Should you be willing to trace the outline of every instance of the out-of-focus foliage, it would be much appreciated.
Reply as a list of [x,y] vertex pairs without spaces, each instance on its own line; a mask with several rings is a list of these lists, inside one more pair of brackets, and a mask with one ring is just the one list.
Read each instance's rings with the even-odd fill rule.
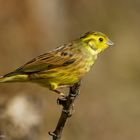
[[[76,102],[75,108],[76,112],[66,125],[62,140],[75,140],[95,139],[100,140],[123,140],[140,139],[140,58],[139,54],[140,50],[140,27],[140,0],[126,0],[122,1],[108,0],[56,0],[26,0],[22,1],[16,0],[0,0],[0,75],[10,72],[27,61],[36,56],[56,47],[61,44],[69,42],[84,33],[91,30],[100,31],[109,35],[116,45],[109,49],[103,54],[101,54],[93,69],[83,80],[81,90],[81,94]],[[57,95],[53,94],[47,94],[52,92],[37,85],[31,84],[16,83],[14,84],[0,84],[0,134],[5,136],[3,140],[47,140],[51,139],[48,135],[48,131],[53,130],[59,117],[60,107],[56,103]]]

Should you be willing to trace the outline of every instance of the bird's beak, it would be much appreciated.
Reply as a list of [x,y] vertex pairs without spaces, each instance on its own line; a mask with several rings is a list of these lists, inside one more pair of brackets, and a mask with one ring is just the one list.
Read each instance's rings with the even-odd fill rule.
[[107,45],[112,46],[115,44],[110,40],[107,42]]

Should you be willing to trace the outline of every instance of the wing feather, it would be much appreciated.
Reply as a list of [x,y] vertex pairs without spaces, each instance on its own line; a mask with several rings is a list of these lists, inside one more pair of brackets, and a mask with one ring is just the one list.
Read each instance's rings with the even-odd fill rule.
[[71,49],[72,51],[72,46],[70,45],[66,45],[68,46],[61,47],[56,49],[56,50],[46,53],[35,58],[30,61],[16,70],[15,72],[20,73],[32,73],[44,71],[52,69],[59,67],[71,65],[73,63],[77,60],[77,55],[72,52]]

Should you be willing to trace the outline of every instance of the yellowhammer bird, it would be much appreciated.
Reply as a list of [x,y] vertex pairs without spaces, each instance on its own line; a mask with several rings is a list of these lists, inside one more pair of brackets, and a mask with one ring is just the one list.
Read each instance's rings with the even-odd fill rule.
[[30,82],[37,83],[46,87],[58,93],[60,93],[57,89],[63,86],[70,86],[79,81],[80,81],[83,76],[89,71],[91,67],[94,63],[97,58],[97,55],[104,50],[110,46],[114,43],[104,34],[100,32],[89,32],[80,38],[75,40],[68,44],[63,45],[51,51],[37,57],[33,59],[24,65],[20,67],[14,71],[7,74],[1,77],[0,78],[0,83],[11,82]]

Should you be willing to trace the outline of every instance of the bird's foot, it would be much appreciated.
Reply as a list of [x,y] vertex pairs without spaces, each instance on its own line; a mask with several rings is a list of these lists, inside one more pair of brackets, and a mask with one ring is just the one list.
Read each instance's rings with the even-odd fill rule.
[[65,106],[67,100],[67,96],[63,94],[63,95],[60,96],[57,100],[57,104],[64,106]]
[[65,94],[58,90],[52,90],[56,93],[59,94],[59,98],[57,100],[57,104],[64,106],[65,105],[67,100],[67,96]]
[[51,90],[53,91],[61,96],[65,96],[65,94],[58,90]]

